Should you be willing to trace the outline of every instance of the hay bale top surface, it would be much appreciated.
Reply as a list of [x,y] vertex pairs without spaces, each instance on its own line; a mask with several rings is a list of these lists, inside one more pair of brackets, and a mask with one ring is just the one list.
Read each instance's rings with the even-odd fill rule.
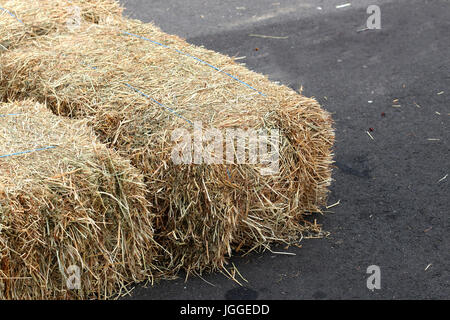
[[73,121],[55,116],[44,106],[30,100],[18,103],[0,103],[0,156],[49,147],[55,148],[0,158],[0,188],[7,192],[21,189],[26,185],[33,182],[37,178],[50,178],[72,170],[68,161],[76,161],[82,158],[88,158],[94,151],[97,144],[91,129],[84,125],[84,121]]
[[80,32],[53,35],[15,51],[2,60],[5,72],[11,71],[9,78],[15,80],[5,85],[11,99],[18,98],[11,94],[18,86],[22,92],[24,83],[28,84],[27,94],[41,100],[44,96],[55,113],[75,117],[83,117],[87,115],[98,115],[103,111],[112,114],[133,112],[137,119],[151,119],[152,125],[148,120],[146,127],[171,129],[182,126],[189,126],[188,122],[201,121],[207,126],[218,128],[239,127],[261,127],[274,111],[295,108],[298,113],[298,117],[316,119],[320,122],[329,120],[327,113],[323,111],[315,100],[298,94],[288,87],[275,84],[262,75],[249,70],[229,57],[191,44],[176,36],[166,34],[152,24],[144,24],[134,20],[115,18],[106,23],[84,24]]

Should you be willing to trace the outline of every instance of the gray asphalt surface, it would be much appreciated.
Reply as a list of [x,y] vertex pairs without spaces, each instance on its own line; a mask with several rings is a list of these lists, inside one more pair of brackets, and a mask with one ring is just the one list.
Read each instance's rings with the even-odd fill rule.
[[[222,1],[218,0],[169,0],[161,1],[123,0],[129,16],[148,22],[153,21],[165,31],[185,37],[189,42],[229,55],[243,57],[248,67],[297,90],[303,85],[303,94],[316,97],[324,108],[332,112],[336,123],[335,170],[329,203],[341,202],[331,209],[333,213],[315,217],[331,235],[327,238],[303,240],[301,249],[289,248],[296,256],[275,255],[267,252],[246,257],[235,257],[231,260],[248,281],[243,288],[218,273],[195,278],[164,281],[150,288],[137,286],[130,299],[429,299],[450,297],[450,187],[450,169],[449,126],[450,104],[450,4],[448,0],[347,1],[271,0]],[[365,27],[368,16],[366,9],[370,3],[381,7],[381,30],[356,31]],[[381,289],[372,292],[366,288],[366,270],[369,265],[378,265],[381,269]],[[257,38],[248,35],[255,34],[289,37],[285,39]],[[348,1],[352,6],[341,8],[335,7]],[[365,132],[371,129],[372,138]]]

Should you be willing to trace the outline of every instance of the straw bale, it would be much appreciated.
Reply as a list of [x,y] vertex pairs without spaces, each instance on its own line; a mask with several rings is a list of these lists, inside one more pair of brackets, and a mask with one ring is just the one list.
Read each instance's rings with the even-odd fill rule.
[[[94,134],[83,120],[72,120],[55,116],[44,106],[30,100],[16,103],[0,103],[0,299],[32,299],[105,298],[126,292],[126,285],[136,281],[151,280],[158,271],[152,264],[156,256],[156,244],[153,239],[153,217],[150,212],[142,175],[128,162],[98,142]],[[67,283],[74,271],[70,266],[78,266],[81,288],[77,290],[69,290]]]
[[[175,272],[181,268],[197,272],[220,268],[233,249],[249,251],[267,247],[274,242],[292,244],[302,237],[303,232],[317,232],[319,228],[304,221],[305,214],[318,211],[325,202],[331,178],[332,149],[334,134],[330,115],[320,107],[315,99],[302,96],[286,86],[279,85],[237,63],[231,58],[209,50],[189,44],[176,36],[166,34],[153,25],[131,20],[117,18],[86,27],[76,34],[53,35],[0,57],[0,98],[5,100],[30,97],[46,103],[55,114],[88,119],[102,142],[118,151],[120,155],[129,159],[144,175],[152,210],[155,215],[155,239],[164,249],[162,265]],[[279,172],[271,175],[261,175],[262,164],[176,164],[170,159],[175,142],[170,138],[175,129],[185,128],[191,132],[194,121],[201,121],[204,128],[216,128],[223,132],[230,128],[251,129],[280,129]],[[238,77],[239,82],[223,72]],[[138,37],[144,37],[161,44],[145,40]],[[207,61],[208,65],[192,57]]]

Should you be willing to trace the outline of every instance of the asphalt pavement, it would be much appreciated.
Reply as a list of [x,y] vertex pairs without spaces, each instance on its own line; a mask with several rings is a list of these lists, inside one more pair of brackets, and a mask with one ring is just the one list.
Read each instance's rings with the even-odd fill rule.
[[[450,146],[450,0],[349,1],[277,0],[243,0],[239,1],[201,0],[125,0],[128,15],[146,22],[153,21],[166,32],[176,34],[195,44],[232,56],[241,57],[248,67],[298,91],[303,88],[303,95],[316,97],[323,107],[334,115],[336,131],[335,162],[329,205],[335,204],[327,214],[314,216],[331,235],[323,239],[304,239],[301,248],[288,248],[295,256],[279,255],[266,252],[231,259],[246,280],[241,287],[218,272],[185,280],[182,274],[178,280],[160,282],[151,287],[136,286],[130,299],[441,299],[450,297]],[[370,15],[366,12],[368,5],[378,5],[381,13],[381,29],[365,30]],[[367,268],[372,265],[380,266],[381,289],[369,290],[367,286]]]

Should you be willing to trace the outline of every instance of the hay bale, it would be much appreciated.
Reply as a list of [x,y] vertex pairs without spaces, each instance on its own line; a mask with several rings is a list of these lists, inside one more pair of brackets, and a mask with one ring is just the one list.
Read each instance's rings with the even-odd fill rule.
[[[119,293],[124,293],[125,286],[131,282],[149,280],[159,271],[152,267],[156,245],[153,239],[153,217],[150,213],[141,174],[126,161],[97,142],[92,130],[82,121],[70,120],[54,116],[46,107],[31,101],[26,101],[19,103],[0,103],[0,299],[106,298]],[[80,267],[81,290],[68,290],[66,283],[73,271],[69,269],[73,265]]]
[[[98,24],[73,35],[56,35],[1,57],[0,97],[7,99],[29,96],[47,103],[54,113],[77,118],[88,118],[102,142],[114,148],[141,170],[144,176],[153,212],[156,216],[155,238],[165,250],[166,261],[159,262],[175,272],[181,268],[199,272],[222,267],[226,257],[232,249],[249,251],[258,248],[268,248],[270,243],[277,242],[292,244],[302,236],[302,232],[317,231],[318,227],[303,221],[304,214],[319,211],[325,201],[331,178],[332,148],[334,137],[331,116],[313,99],[305,97],[284,86],[280,86],[234,62],[231,58],[187,43],[176,36],[165,34],[151,24],[143,24],[137,21],[118,19],[109,24]],[[192,134],[193,121],[201,121],[204,128],[216,128],[222,132],[230,128],[253,129],[280,129],[279,156],[279,173],[271,175],[261,175],[262,164],[239,164],[229,163],[212,165],[176,164],[170,158],[176,142],[171,139],[174,130],[183,128]]]
[[121,16],[123,9],[117,1],[113,0],[74,0],[70,1],[62,0],[0,0],[0,52],[14,48],[27,41],[56,32],[61,33],[78,31],[78,23],[98,23],[101,21],[113,16]]

